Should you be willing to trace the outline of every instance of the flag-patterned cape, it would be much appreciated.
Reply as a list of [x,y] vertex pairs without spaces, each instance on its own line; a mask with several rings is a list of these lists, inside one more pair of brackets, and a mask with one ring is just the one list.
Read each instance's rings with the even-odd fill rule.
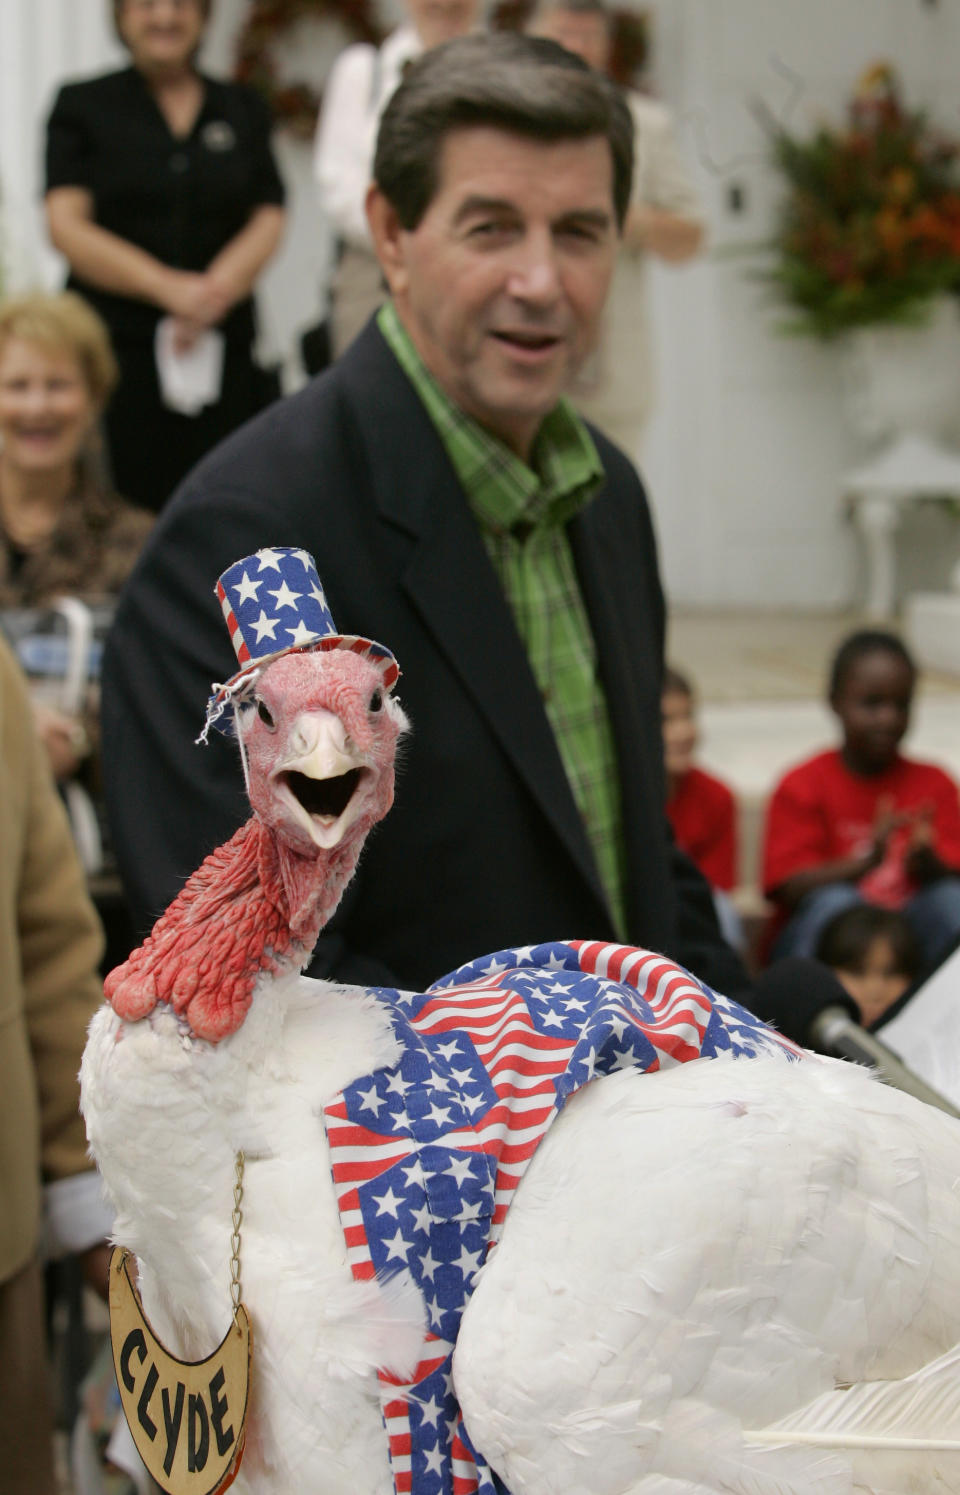
[[701,1057],[777,1053],[787,1060],[802,1052],[734,1002],[718,995],[664,957],[626,946],[574,941],[497,952],[463,967],[421,995],[376,988],[373,994],[387,1005],[404,1051],[400,1063],[354,1082],[324,1109],[333,1176],[351,1269],[358,1280],[409,1270],[421,1292],[429,1321],[421,1361],[410,1383],[400,1384],[381,1373],[381,1399],[397,1495],[503,1495],[505,1487],[470,1443],[451,1385],[451,1360],[463,1311],[488,1248],[499,1238],[510,1200],[539,1142],[571,1093],[595,1077],[629,1066],[650,1072]]

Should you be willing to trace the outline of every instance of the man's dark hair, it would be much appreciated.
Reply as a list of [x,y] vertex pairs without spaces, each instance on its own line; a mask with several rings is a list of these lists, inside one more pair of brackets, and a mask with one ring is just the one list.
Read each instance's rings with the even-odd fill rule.
[[917,674],[915,661],[901,639],[888,631],[866,629],[858,631],[847,637],[838,649],[833,659],[829,675],[828,698],[832,701],[840,694],[854,665],[862,658],[873,653],[884,652],[898,658],[907,666],[915,679]]
[[887,939],[891,948],[896,972],[912,979],[920,972],[921,955],[914,933],[905,915],[897,910],[865,904],[860,904],[841,911],[830,920],[821,933],[816,950],[816,958],[834,970],[862,971],[871,945],[879,938]]
[[374,178],[406,230],[416,229],[436,192],[442,143],[453,129],[489,126],[543,142],[605,137],[609,142],[613,163],[613,199],[618,225],[622,226],[629,202],[633,169],[633,122],[627,105],[617,87],[553,41],[505,32],[459,38],[428,51],[413,65],[387,105],[380,124],[373,170]]

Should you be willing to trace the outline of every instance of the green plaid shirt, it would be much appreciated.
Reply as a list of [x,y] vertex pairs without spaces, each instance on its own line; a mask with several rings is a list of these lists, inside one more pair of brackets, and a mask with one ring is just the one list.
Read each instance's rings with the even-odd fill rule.
[[[603,469],[588,430],[565,399],[543,421],[532,453],[535,471],[448,399],[422,362],[390,301],[378,313],[379,328],[423,402],[459,477],[510,606],[532,668],[571,788],[589,837],[619,937],[627,937],[624,898],[624,866],[617,757],[603,689],[599,676],[595,645],[578,583],[565,525],[595,495],[603,480]],[[517,525],[530,529],[518,539]]]

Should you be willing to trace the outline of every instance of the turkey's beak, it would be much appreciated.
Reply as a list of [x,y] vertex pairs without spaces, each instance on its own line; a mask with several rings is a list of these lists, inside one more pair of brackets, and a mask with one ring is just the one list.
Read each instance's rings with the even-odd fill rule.
[[331,849],[339,843],[361,812],[363,797],[357,794],[361,782],[372,773],[368,759],[356,749],[339,718],[329,711],[302,712],[291,730],[289,752],[278,765],[273,775],[279,796],[315,845],[323,849]]

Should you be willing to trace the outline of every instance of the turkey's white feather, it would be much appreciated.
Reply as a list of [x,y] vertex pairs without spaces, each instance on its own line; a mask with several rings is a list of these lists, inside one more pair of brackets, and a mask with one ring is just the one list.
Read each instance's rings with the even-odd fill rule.
[[397,1058],[396,1040],[382,1009],[362,992],[291,975],[262,981],[246,1021],[229,1039],[215,1046],[190,1038],[169,1009],[159,1008],[139,1023],[125,1024],[106,1006],[92,1022],[80,1080],[90,1143],[117,1211],[115,1238],[138,1254],[143,1304],[156,1332],[173,1352],[194,1359],[211,1352],[230,1323],[229,1262],[234,1159],[239,1148],[246,1153],[241,1262],[244,1300],[251,1312],[256,1346],[247,1448],[236,1491],[275,1490],[387,1495],[392,1490],[375,1371],[385,1364],[403,1376],[414,1367],[422,1344],[424,1307],[409,1274],[399,1274],[386,1284],[354,1282],[348,1266],[321,1116],[322,1106],[349,1081]]
[[[842,1384],[911,1375],[960,1340],[960,1289],[955,1268],[960,1243],[960,1126],[850,1066],[810,1061],[786,1068],[767,1059],[698,1061],[654,1075],[617,1074],[585,1089],[562,1114],[533,1161],[464,1317],[453,1371],[469,1434],[515,1492],[531,1495],[647,1495],[686,1488],[701,1495],[799,1491],[804,1495],[849,1495],[860,1488],[862,1457],[847,1450],[756,1446],[740,1432],[776,1424]],[[928,1457],[916,1490],[947,1489]],[[960,1375],[945,1376],[954,1408],[960,1404]]]
[[960,1345],[900,1381],[870,1382],[826,1393],[800,1412],[762,1430],[744,1432],[748,1442],[782,1446],[814,1446],[875,1456],[871,1462],[876,1466],[883,1454],[888,1465],[893,1455],[908,1454],[915,1468],[927,1465],[940,1470],[942,1479],[950,1475],[949,1489],[960,1489],[960,1349]]
[[[594,1082],[568,1102],[526,1173],[463,1319],[453,1376],[471,1439],[516,1495],[943,1495],[960,1487],[951,1452],[791,1445],[792,1432],[855,1431],[859,1437],[910,1436],[942,1418],[952,1437],[959,1418],[960,1126],[847,1065],[758,1059],[697,1061],[655,1074],[622,1073]],[[292,977],[263,981],[243,1027],[216,1047],[192,1039],[166,1008],[129,1027],[106,1008],[94,1021],[81,1075],[89,1135],[118,1211],[116,1235],[140,1257],[144,1307],[173,1351],[197,1359],[219,1342],[230,1319],[229,1242],[235,1152],[247,1153],[242,1256],[244,1294],[256,1333],[251,1425],[237,1492],[384,1495],[393,1490],[375,1374],[380,1364],[406,1376],[421,1350],[424,1306],[408,1275],[383,1283],[355,1283],[349,1271],[320,1111],[352,1079],[397,1059],[396,1039],[382,1008],[362,991]]]

